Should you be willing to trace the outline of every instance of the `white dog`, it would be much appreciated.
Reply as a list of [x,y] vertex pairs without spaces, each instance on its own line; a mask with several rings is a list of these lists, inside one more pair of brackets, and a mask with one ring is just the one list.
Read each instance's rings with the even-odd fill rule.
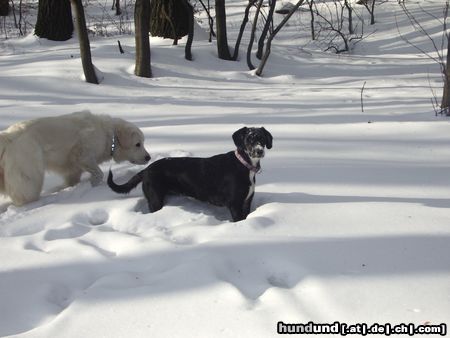
[[90,181],[93,186],[98,185],[103,179],[103,174],[98,164],[113,158],[117,163],[126,160],[136,164],[145,164],[151,159],[144,147],[144,135],[135,125],[122,119],[112,117],[105,115],[95,115],[87,111],[83,111],[55,117],[46,117],[14,124],[6,130],[0,133],[0,192],[9,196],[15,205],[22,205],[37,200],[41,192],[46,168],[63,176],[66,184],[70,186],[78,183],[84,170],[91,174]]

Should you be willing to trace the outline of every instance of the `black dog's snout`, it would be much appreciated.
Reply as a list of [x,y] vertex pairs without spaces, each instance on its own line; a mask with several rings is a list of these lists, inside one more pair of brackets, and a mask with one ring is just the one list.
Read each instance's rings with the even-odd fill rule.
[[257,155],[260,156],[264,154],[264,150],[262,149],[257,149],[256,152]]

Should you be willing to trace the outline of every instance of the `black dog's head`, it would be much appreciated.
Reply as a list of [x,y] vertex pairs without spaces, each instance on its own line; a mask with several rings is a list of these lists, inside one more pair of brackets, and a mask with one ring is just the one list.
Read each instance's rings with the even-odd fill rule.
[[251,158],[260,158],[264,157],[265,153],[264,148],[271,149],[273,137],[264,127],[258,128],[251,128],[243,127],[235,132],[232,137],[234,142],[238,149],[245,151]]

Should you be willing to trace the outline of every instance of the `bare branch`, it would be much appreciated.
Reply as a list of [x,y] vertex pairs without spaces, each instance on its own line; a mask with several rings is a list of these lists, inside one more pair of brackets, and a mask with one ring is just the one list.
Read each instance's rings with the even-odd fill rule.
[[258,77],[261,75],[270,54],[272,41],[276,35],[283,27],[297,10],[303,4],[304,0],[299,0],[285,17],[275,29],[269,37],[267,42],[265,52],[257,69],[255,73]]

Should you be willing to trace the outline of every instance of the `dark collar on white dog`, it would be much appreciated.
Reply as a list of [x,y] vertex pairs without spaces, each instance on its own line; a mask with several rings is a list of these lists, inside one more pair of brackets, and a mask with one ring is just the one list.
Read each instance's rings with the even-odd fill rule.
[[113,132],[111,147],[111,149],[110,153],[111,157],[113,156],[116,148],[115,135]]
[[260,166],[258,162],[258,166],[254,166],[246,161],[239,152],[238,150],[235,150],[235,155],[236,157],[246,168],[255,173],[259,173],[261,171],[261,167]]

